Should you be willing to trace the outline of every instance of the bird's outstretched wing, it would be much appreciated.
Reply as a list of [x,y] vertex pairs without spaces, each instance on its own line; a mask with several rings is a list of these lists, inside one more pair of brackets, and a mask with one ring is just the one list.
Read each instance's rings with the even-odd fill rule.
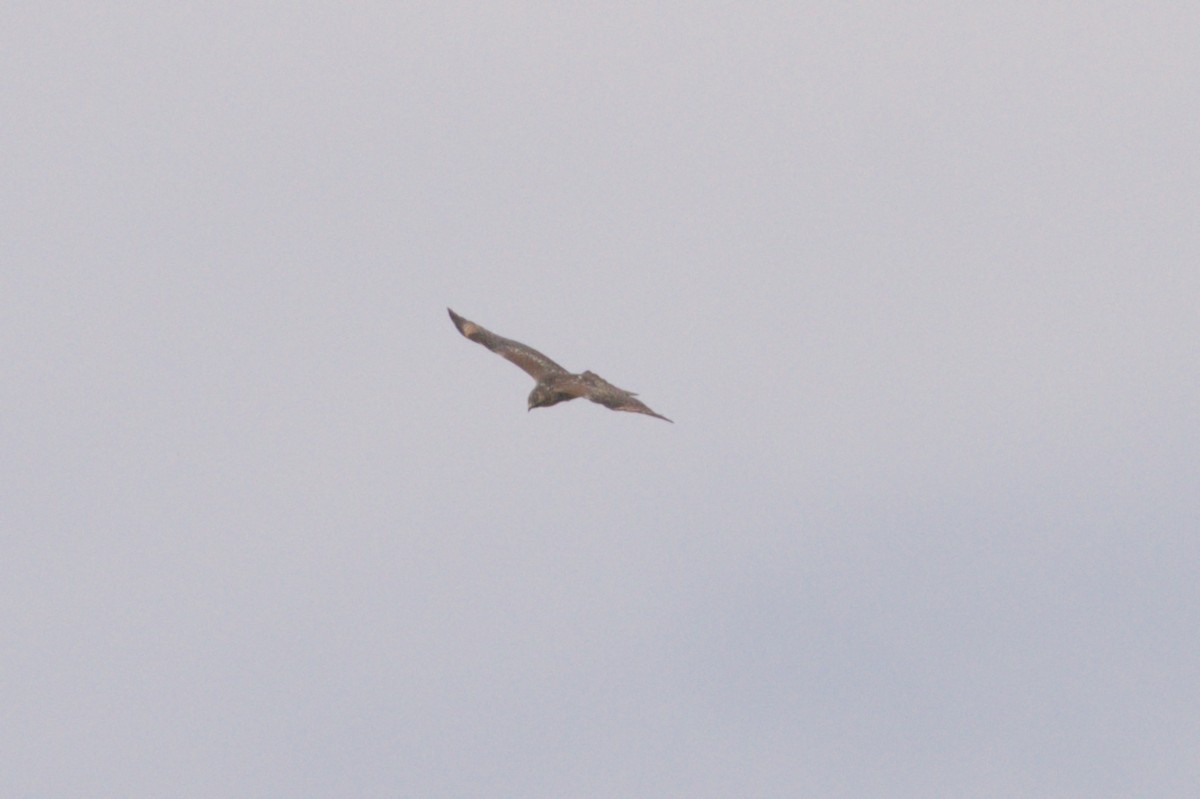
[[572,387],[571,392],[616,411],[640,413],[674,423],[668,418],[655,412],[637,398],[635,393],[617,387],[590,371],[585,371],[572,381],[577,384],[578,388]]
[[549,376],[569,373],[564,368],[540,352],[519,342],[499,336],[447,309],[454,324],[462,335],[500,355],[516,365],[536,380],[540,381]]

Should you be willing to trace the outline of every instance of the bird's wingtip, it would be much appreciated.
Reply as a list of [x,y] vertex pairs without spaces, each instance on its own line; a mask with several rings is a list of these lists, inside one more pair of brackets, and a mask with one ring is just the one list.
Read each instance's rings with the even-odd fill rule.
[[452,309],[446,308],[452,321],[456,328],[465,336],[469,336],[472,331],[468,329],[470,323],[464,318],[457,314]]

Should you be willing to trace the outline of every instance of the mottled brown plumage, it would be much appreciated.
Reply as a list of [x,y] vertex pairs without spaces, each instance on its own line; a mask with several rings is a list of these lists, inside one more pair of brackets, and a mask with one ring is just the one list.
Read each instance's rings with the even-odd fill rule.
[[583,397],[613,410],[640,413],[671,422],[668,418],[656,413],[638,399],[634,393],[616,387],[591,371],[585,371],[579,374],[571,373],[538,351],[521,343],[497,335],[447,309],[452,320],[462,335],[509,360],[535,379],[536,383],[528,399],[528,409],[547,407],[561,402]]

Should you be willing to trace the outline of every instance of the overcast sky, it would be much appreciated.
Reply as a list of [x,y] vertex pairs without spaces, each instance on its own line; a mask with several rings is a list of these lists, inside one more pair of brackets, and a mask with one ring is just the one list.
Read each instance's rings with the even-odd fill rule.
[[[0,9],[0,760],[0,794],[16,797],[1085,797],[1190,796],[1200,777],[1200,13],[1184,3],[764,3],[295,3],[11,3]],[[634,391],[676,425],[579,401],[526,413],[529,377],[456,333],[445,308]]]

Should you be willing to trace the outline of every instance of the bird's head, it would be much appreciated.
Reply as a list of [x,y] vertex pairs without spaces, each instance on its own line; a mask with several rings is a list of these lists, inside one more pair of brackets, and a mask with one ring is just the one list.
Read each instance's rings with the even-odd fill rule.
[[528,398],[528,406],[527,410],[531,411],[534,407],[547,407],[557,403],[561,399],[553,394],[547,387],[541,384],[537,384],[531,392]]

